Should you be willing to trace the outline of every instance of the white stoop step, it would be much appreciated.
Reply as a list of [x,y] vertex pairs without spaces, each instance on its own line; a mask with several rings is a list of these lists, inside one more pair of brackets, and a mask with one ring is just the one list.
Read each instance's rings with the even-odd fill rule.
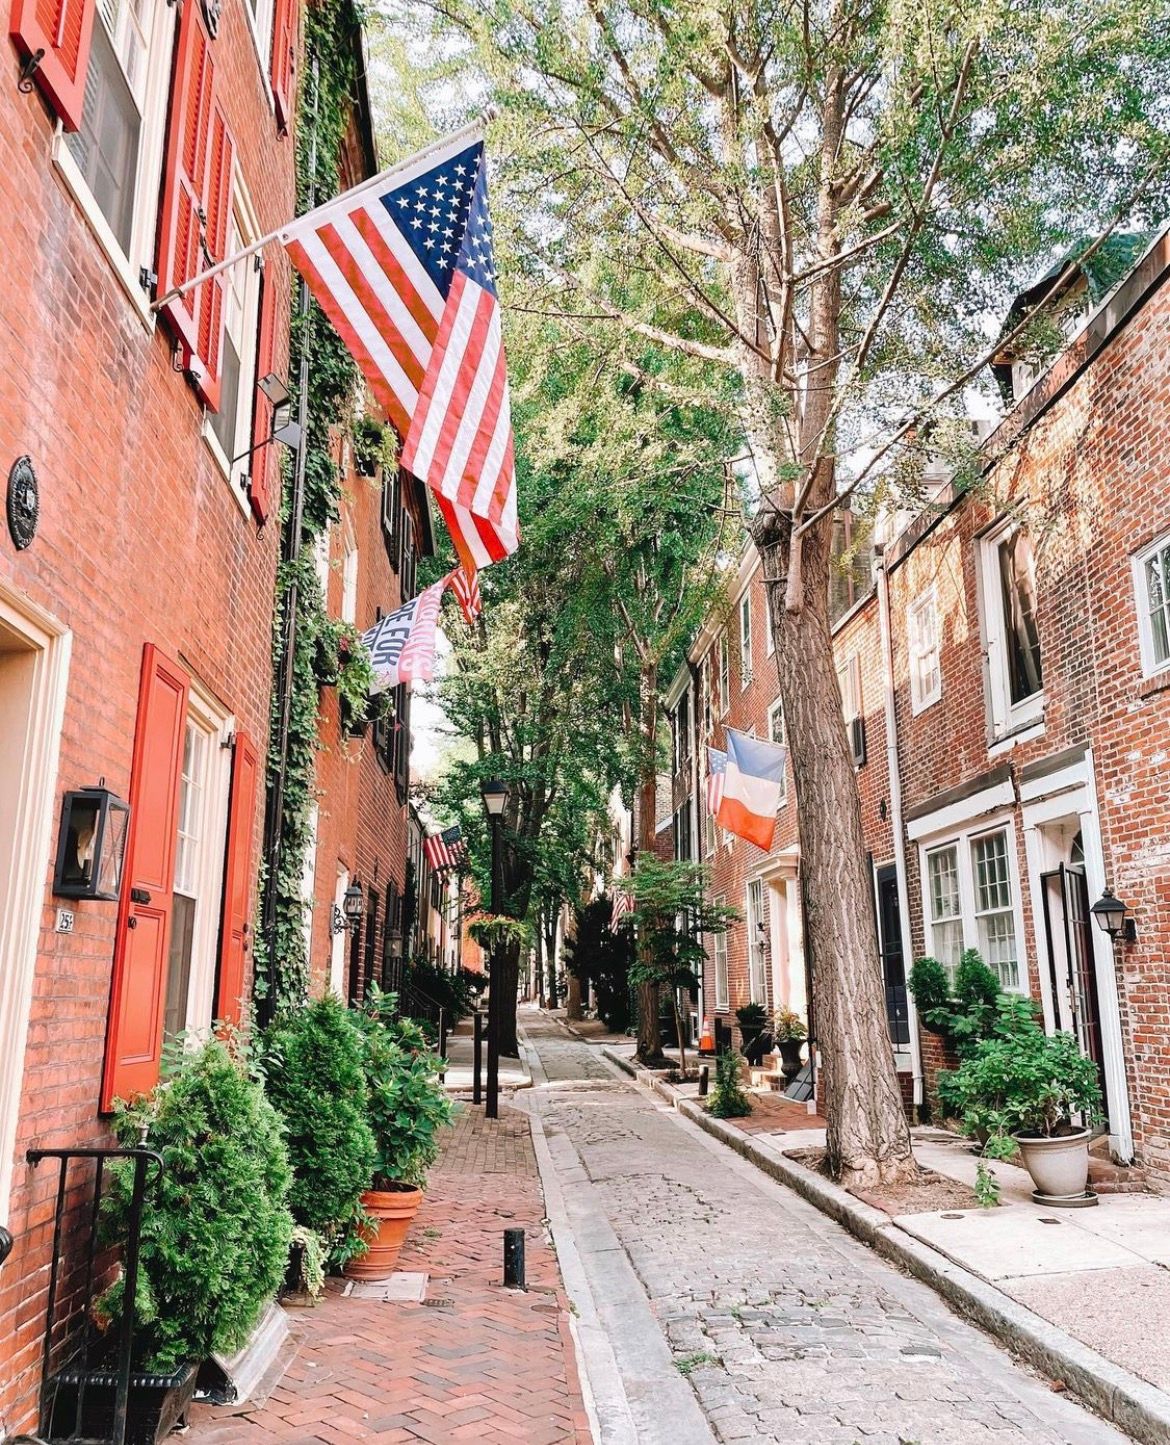
[[750,1089],[760,1091],[782,1091],[785,1086],[784,1074],[781,1067],[779,1054],[775,1053],[769,1055],[765,1055],[760,1067],[750,1067]]

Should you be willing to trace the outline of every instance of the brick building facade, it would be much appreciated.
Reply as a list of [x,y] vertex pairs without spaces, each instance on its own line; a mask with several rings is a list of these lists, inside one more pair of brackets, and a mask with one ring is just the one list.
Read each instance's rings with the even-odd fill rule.
[[[964,948],[977,948],[1008,989],[1032,994],[1049,1029],[1071,1030],[1101,1069],[1112,1155],[1170,1177],[1170,641],[1170,493],[1164,463],[1170,372],[1170,239],[1163,232],[1039,377],[1017,371],[1014,405],[982,445],[984,484],[959,495],[939,477],[928,507],[917,517],[884,517],[877,526],[870,583],[856,567],[856,596],[841,599],[834,636],[845,716],[851,723],[864,830],[873,866],[875,908],[895,1048],[908,1099],[927,1106],[940,1056],[935,1038],[918,1030],[903,984],[908,960],[928,954],[953,967]],[[676,743],[676,793],[692,799],[690,829],[712,871],[712,891],[743,909],[746,919],[711,947],[701,1008],[724,1018],[747,998],[807,1007],[799,925],[799,831],[791,801],[781,806],[772,852],[718,835],[702,806],[707,739],[721,747],[723,725],[783,738],[763,626],[766,587],[750,551],[738,571],[727,619],[711,619],[669,698],[677,731],[681,707],[696,743],[681,763]],[[1108,886],[1129,906],[1137,938],[1112,942],[1088,912]]]

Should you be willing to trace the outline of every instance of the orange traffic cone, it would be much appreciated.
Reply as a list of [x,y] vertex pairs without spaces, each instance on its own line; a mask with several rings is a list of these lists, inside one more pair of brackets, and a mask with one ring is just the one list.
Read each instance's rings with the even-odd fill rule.
[[708,1055],[715,1053],[715,1043],[710,1019],[704,1018],[699,1044],[699,1054]]

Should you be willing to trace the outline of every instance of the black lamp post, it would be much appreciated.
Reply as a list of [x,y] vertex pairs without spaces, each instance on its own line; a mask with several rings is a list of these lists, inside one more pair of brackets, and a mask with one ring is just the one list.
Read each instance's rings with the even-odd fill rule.
[[1124,902],[1116,898],[1111,889],[1104,889],[1101,899],[1091,906],[1090,912],[1100,928],[1107,933],[1115,945],[1119,938],[1123,938],[1126,943],[1136,942],[1137,936],[1135,921]]
[[[489,990],[487,1072],[485,1118],[498,1119],[498,1088],[501,996],[498,940],[492,944],[489,960]],[[490,910],[493,917],[497,916],[502,894],[501,871],[501,823],[508,796],[507,784],[497,779],[481,783],[481,793],[491,830],[491,873]]]

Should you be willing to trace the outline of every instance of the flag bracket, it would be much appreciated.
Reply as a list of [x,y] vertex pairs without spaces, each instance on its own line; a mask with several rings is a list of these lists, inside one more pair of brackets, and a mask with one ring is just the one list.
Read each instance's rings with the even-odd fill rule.
[[19,71],[17,87],[19,92],[23,94],[30,94],[34,88],[34,76],[46,54],[44,48],[38,48],[29,55],[22,64]]

